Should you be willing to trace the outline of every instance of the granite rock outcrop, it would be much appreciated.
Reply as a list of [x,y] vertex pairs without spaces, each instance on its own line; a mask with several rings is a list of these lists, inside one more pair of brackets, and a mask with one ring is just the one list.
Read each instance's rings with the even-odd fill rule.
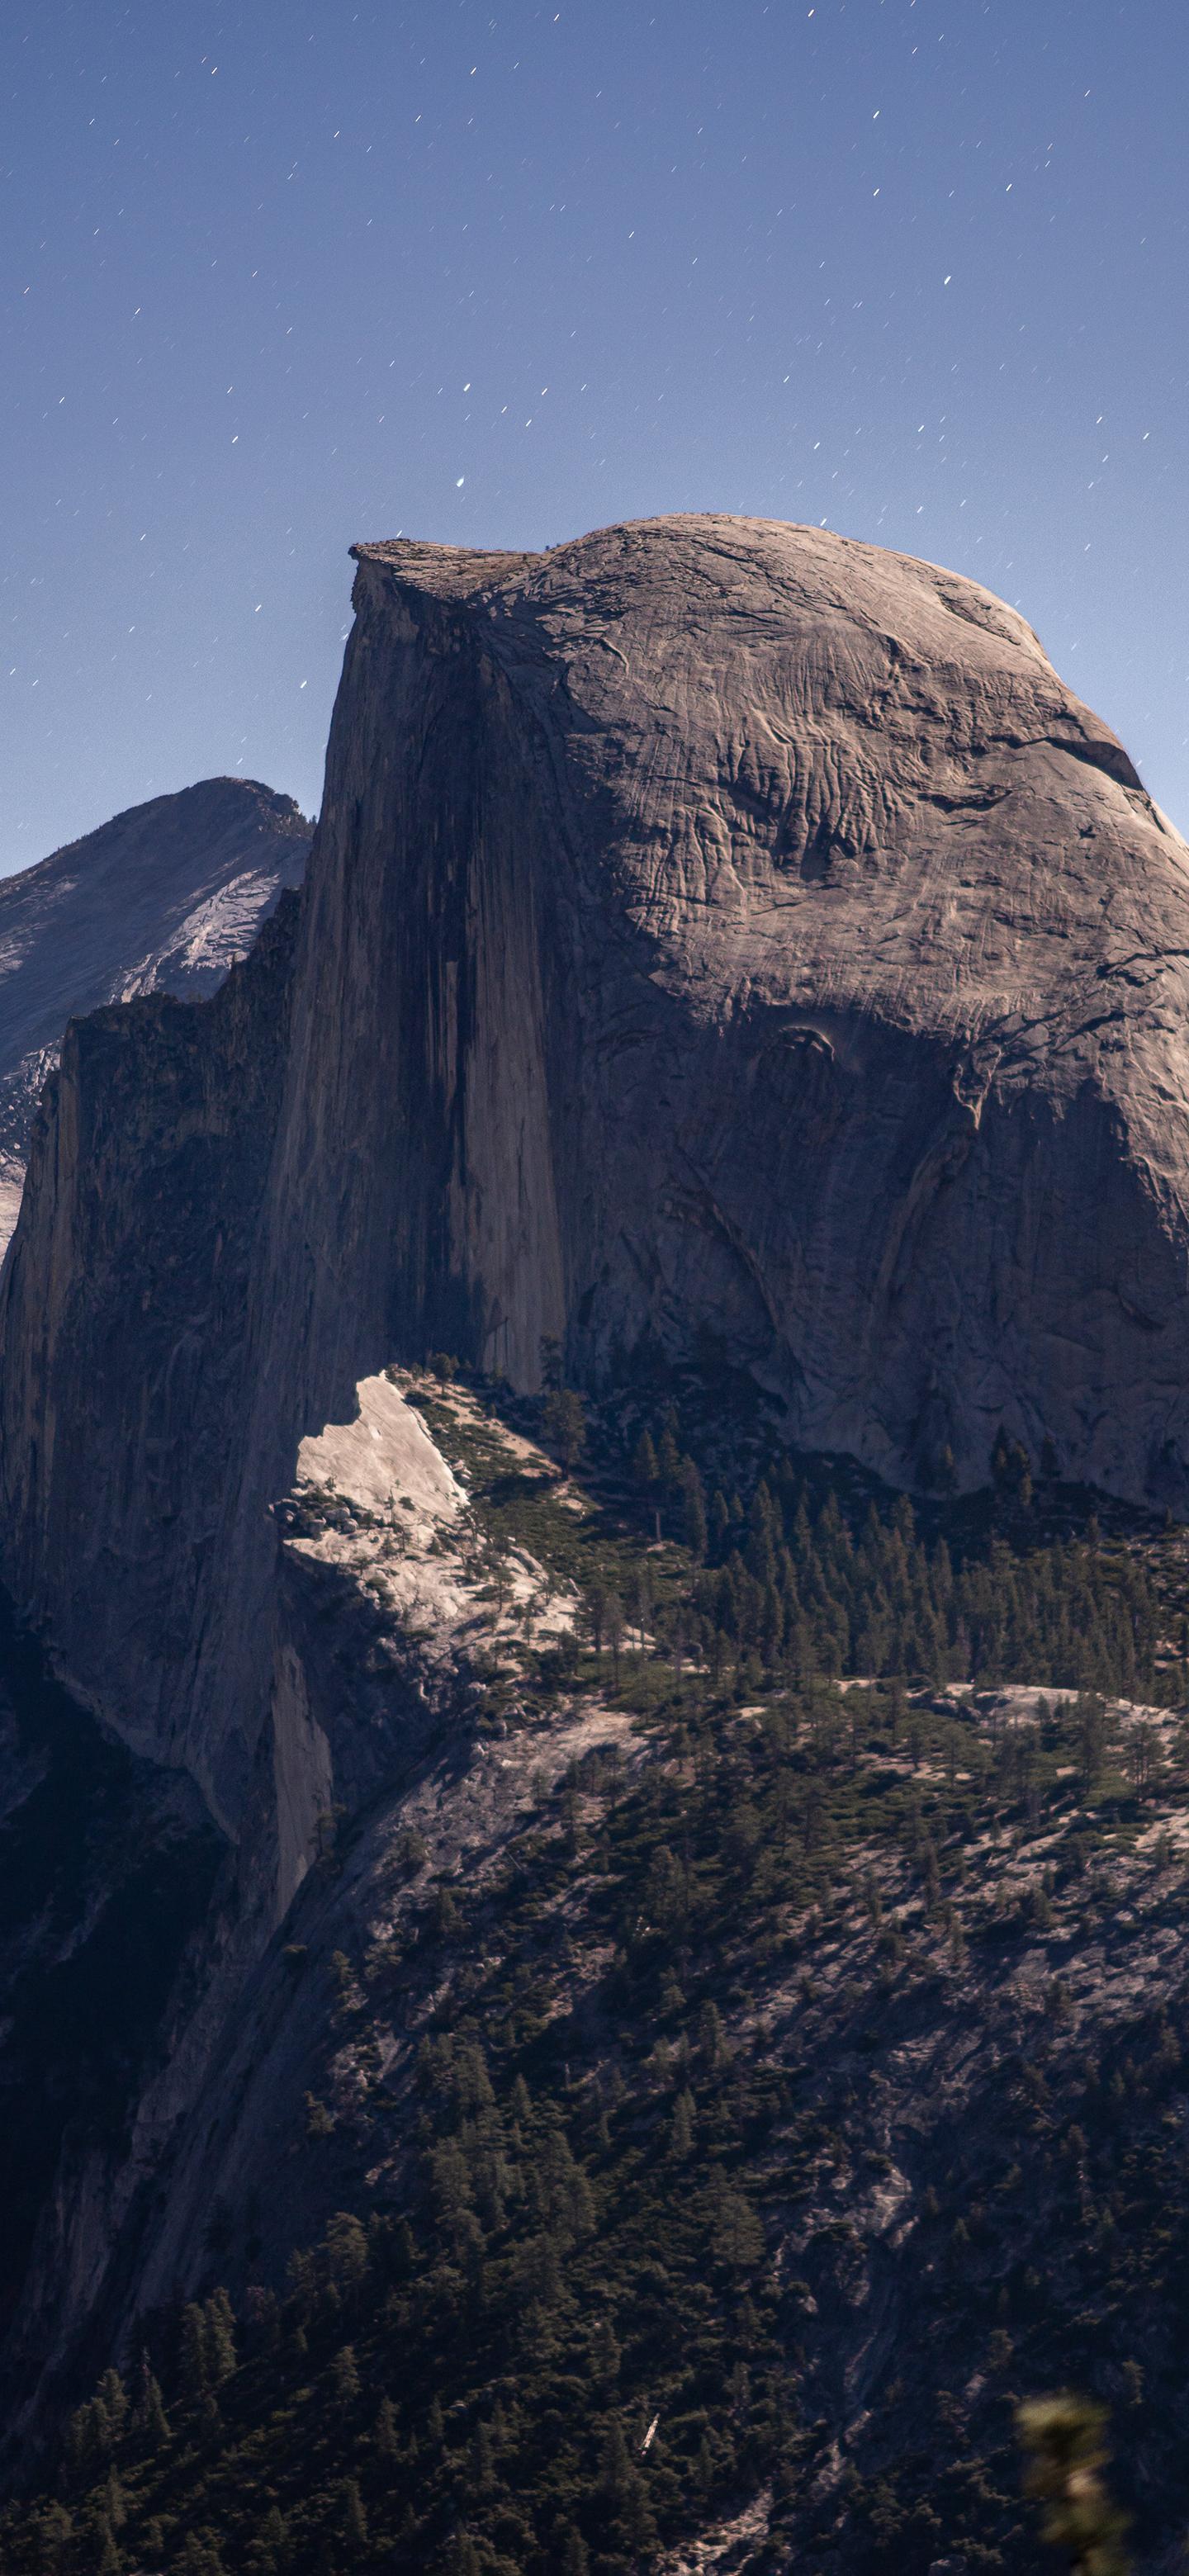
[[[324,2025],[295,1994],[283,1945],[306,1943],[312,1982],[364,1925],[408,1820],[447,1815],[442,1866],[471,1872],[499,1809],[530,1793],[542,1741],[531,1726],[476,1755],[471,1717],[492,1640],[486,1564],[461,1479],[409,1414],[399,1365],[443,1348],[532,1390],[547,1336],[578,1383],[607,1387],[632,1351],[750,1371],[784,1441],[845,1452],[904,1485],[980,1484],[999,1423],[1075,1475],[1147,1504],[1189,1501],[1189,856],[1109,731],[1063,687],[1024,622],[969,581],[816,531],[705,517],[616,528],[539,556],[479,555],[402,542],[360,547],[355,608],[310,868],[206,1001],[146,990],[70,1022],[36,1114],[21,1215],[0,1281],[0,1575],[67,1692],[127,1754],[118,1814],[151,1817],[165,1871],[184,1842],[207,1910],[176,1925],[176,1985],[131,2054],[115,2131],[54,2183],[12,2311],[9,2384],[65,2387],[87,2331],[116,2347],[138,2308],[200,2277],[205,2219],[222,2200],[258,2200],[311,2092]],[[123,941],[120,993],[154,982],[177,940]],[[310,1867],[341,1825],[343,1874]]]
[[4,1573],[73,1689],[141,1750],[188,1767],[232,1833],[249,1807],[280,1654],[271,1505],[291,1487],[301,1439],[354,1415],[357,1385],[390,1362],[442,1346],[531,1388],[549,1335],[579,1381],[604,1382],[632,1347],[728,1354],[768,1390],[792,1442],[851,1453],[895,1482],[978,1484],[1000,1422],[1035,1450],[1049,1439],[1065,1473],[1156,1503],[1189,1495],[1189,855],[1110,732],[1064,688],[1023,620],[968,580],[815,530],[704,516],[618,527],[536,556],[475,554],[402,541],[357,548],[356,614],[329,744],[325,801],[300,910],[197,1012],[154,998],[76,1025],[41,1115],[23,1214],[1,1287]]
[[300,883],[314,828],[289,799],[251,780],[224,776],[128,810],[31,868],[0,880],[0,1251],[15,1225],[37,1096],[56,1060],[67,1021],[102,1005],[159,989],[192,1000],[215,991],[234,959],[245,954],[284,889]]
[[[1048,1434],[1067,1469],[1138,1496],[1183,1496],[1189,1457],[1185,1392],[1189,1070],[1185,1047],[1189,856],[1110,732],[1063,687],[1024,621],[971,582],[818,531],[702,517],[617,528],[535,558],[483,558],[404,543],[364,547],[299,970],[301,992],[270,1202],[268,1265],[284,1379],[315,1412],[387,1348],[438,1342],[531,1385],[543,1333],[560,1337],[576,1374],[597,1377],[646,1336],[671,1349],[715,1335],[783,1401],[795,1440],[852,1452],[895,1481],[931,1483],[948,1448],[959,1484],[980,1482],[1001,1419],[1035,1450]],[[336,1255],[321,1253],[307,1212],[336,1201]]]

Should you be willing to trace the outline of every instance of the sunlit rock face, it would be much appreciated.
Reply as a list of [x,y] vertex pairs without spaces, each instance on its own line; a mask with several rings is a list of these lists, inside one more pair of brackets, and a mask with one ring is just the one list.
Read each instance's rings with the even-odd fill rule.
[[394,1360],[443,1347],[532,1387],[544,1334],[560,1338],[573,1376],[597,1382],[637,1345],[729,1357],[773,1393],[791,1440],[850,1452],[900,1482],[981,1481],[999,1421],[1075,1473],[1139,1498],[1189,1501],[1187,1258],[1189,1235],[1189,851],[1147,799],[1120,744],[1062,685],[1021,619],[969,581],[814,530],[708,516],[647,521],[533,556],[481,555],[403,542],[360,547],[356,604],[300,922],[285,911],[215,999],[194,1011],[157,997],[76,1025],[43,1112],[2,1297],[4,1570],[77,1691],[137,1743],[188,1765],[233,1830],[267,1742],[279,1640],[272,1503],[292,1487],[301,1439],[354,1416],[356,1385]]
[[[647,1334],[674,1350],[709,1332],[783,1397],[795,1439],[855,1452],[897,1480],[929,1482],[948,1447],[960,1482],[981,1481],[1000,1418],[1037,1448],[1048,1433],[1064,1465],[1135,1494],[1181,1493],[1185,1474],[1189,851],[1150,804],[1121,745],[1062,685],[1022,619],[969,581],[811,529],[680,517],[611,530],[537,557],[485,557],[402,542],[360,548],[357,617],[335,723],[270,1211],[271,1292],[288,1311],[282,1365],[316,1410],[328,1372],[340,1394],[386,1348],[437,1341],[531,1385],[543,1332],[561,1336],[576,1374],[598,1375]],[[336,1253],[319,1251],[306,1210],[334,1204]]]
[[284,888],[301,882],[313,828],[289,799],[251,780],[215,778],[127,811],[35,866],[0,880],[0,1252],[15,1225],[36,1101],[69,1020],[101,1005],[159,989],[193,1000],[210,994],[247,949]]

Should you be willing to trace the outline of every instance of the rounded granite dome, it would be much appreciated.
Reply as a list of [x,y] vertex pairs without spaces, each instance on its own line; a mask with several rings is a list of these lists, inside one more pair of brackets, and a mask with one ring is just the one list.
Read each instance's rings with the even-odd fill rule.
[[571,1382],[608,1386],[631,1353],[751,1372],[788,1441],[855,1456],[898,1483],[983,1483],[1000,1424],[1036,1454],[1051,1441],[1062,1472],[1150,1502],[1189,1506],[1189,853],[1150,803],[1116,739],[1065,689],[1022,620],[958,576],[813,529],[683,516],[606,530],[534,557],[398,543],[359,547],[355,606],[299,924],[286,911],[213,1000],[194,1011],[157,997],[74,1024],[43,1119],[1,1295],[5,1574],[96,1706],[136,1709],[154,1753],[192,1764],[221,1817],[242,1815],[271,1703],[276,1566],[270,1507],[291,1488],[302,1439],[355,1418],[357,1386],[393,1362],[444,1349],[533,1387],[545,1340],[561,1341]]
[[[1034,1446],[1047,1433],[1073,1468],[1138,1494],[1183,1491],[1189,1174],[1189,850],[1149,800],[1122,745],[1062,684],[1026,622],[978,585],[939,568],[812,528],[719,516],[676,516],[613,527],[537,555],[483,555],[403,541],[358,547],[359,662],[350,655],[328,779],[341,833],[340,779],[392,716],[388,903],[420,913],[422,876],[397,775],[405,707],[435,708],[434,833],[452,815],[452,882],[484,887],[473,953],[474,994],[491,996],[490,937],[514,900],[532,992],[510,1056],[506,1032],[460,1028],[448,1273],[459,1266],[478,1352],[530,1378],[543,1310],[590,1370],[646,1332],[677,1345],[709,1326],[785,1396],[798,1438],[853,1450],[894,1476],[928,1480],[946,1448],[976,1482],[1001,1416]],[[476,1048],[519,1065],[525,1099],[540,1102],[535,1184],[477,1178],[494,1138],[490,1088],[462,1079]],[[463,1212],[511,1193],[523,1241],[480,1247]],[[419,1015],[442,967],[421,951]]]

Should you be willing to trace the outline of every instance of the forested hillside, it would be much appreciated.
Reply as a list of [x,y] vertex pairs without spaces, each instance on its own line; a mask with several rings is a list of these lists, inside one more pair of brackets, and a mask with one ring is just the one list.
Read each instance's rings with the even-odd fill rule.
[[[690,1382],[651,1404],[640,1388],[589,1412],[559,1383],[532,1409],[441,1367],[406,1386],[469,1493],[464,1545],[481,1567],[488,1622],[459,1729],[392,1811],[391,1875],[352,1951],[319,1944],[350,1877],[358,1821],[339,1821],[280,1935],[286,1974],[320,2036],[322,2073],[276,2177],[277,2194],[330,2214],[318,2237],[229,2296],[224,2253],[268,2236],[259,2211],[211,2210],[205,2296],[150,2315],[73,2414],[61,2455],[6,2520],[3,2564],[17,2571],[293,2576],[386,2565],[476,2576],[623,2576],[637,2568],[1032,2570],[1035,2511],[1021,2499],[1017,2401],[1068,2383],[1108,2403],[1144,2564],[1171,2565],[1180,2425],[1189,2396],[1185,2008],[1189,1952],[1189,1735],[1182,1714],[1186,1555],[1181,1532],[1098,1506],[1000,1438],[983,1495],[923,1510],[773,1445],[761,1425]],[[289,1536],[366,1517],[332,1492],[290,1506]]]

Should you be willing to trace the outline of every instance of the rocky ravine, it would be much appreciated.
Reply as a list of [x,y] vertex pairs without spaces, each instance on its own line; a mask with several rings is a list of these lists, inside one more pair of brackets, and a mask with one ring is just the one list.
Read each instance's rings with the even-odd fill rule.
[[69,1019],[105,1004],[160,989],[191,1000],[213,993],[235,958],[244,955],[285,887],[300,884],[313,829],[291,800],[249,780],[229,777],[209,780],[127,811],[37,865],[0,881],[0,1251],[16,1222],[35,1104]]

